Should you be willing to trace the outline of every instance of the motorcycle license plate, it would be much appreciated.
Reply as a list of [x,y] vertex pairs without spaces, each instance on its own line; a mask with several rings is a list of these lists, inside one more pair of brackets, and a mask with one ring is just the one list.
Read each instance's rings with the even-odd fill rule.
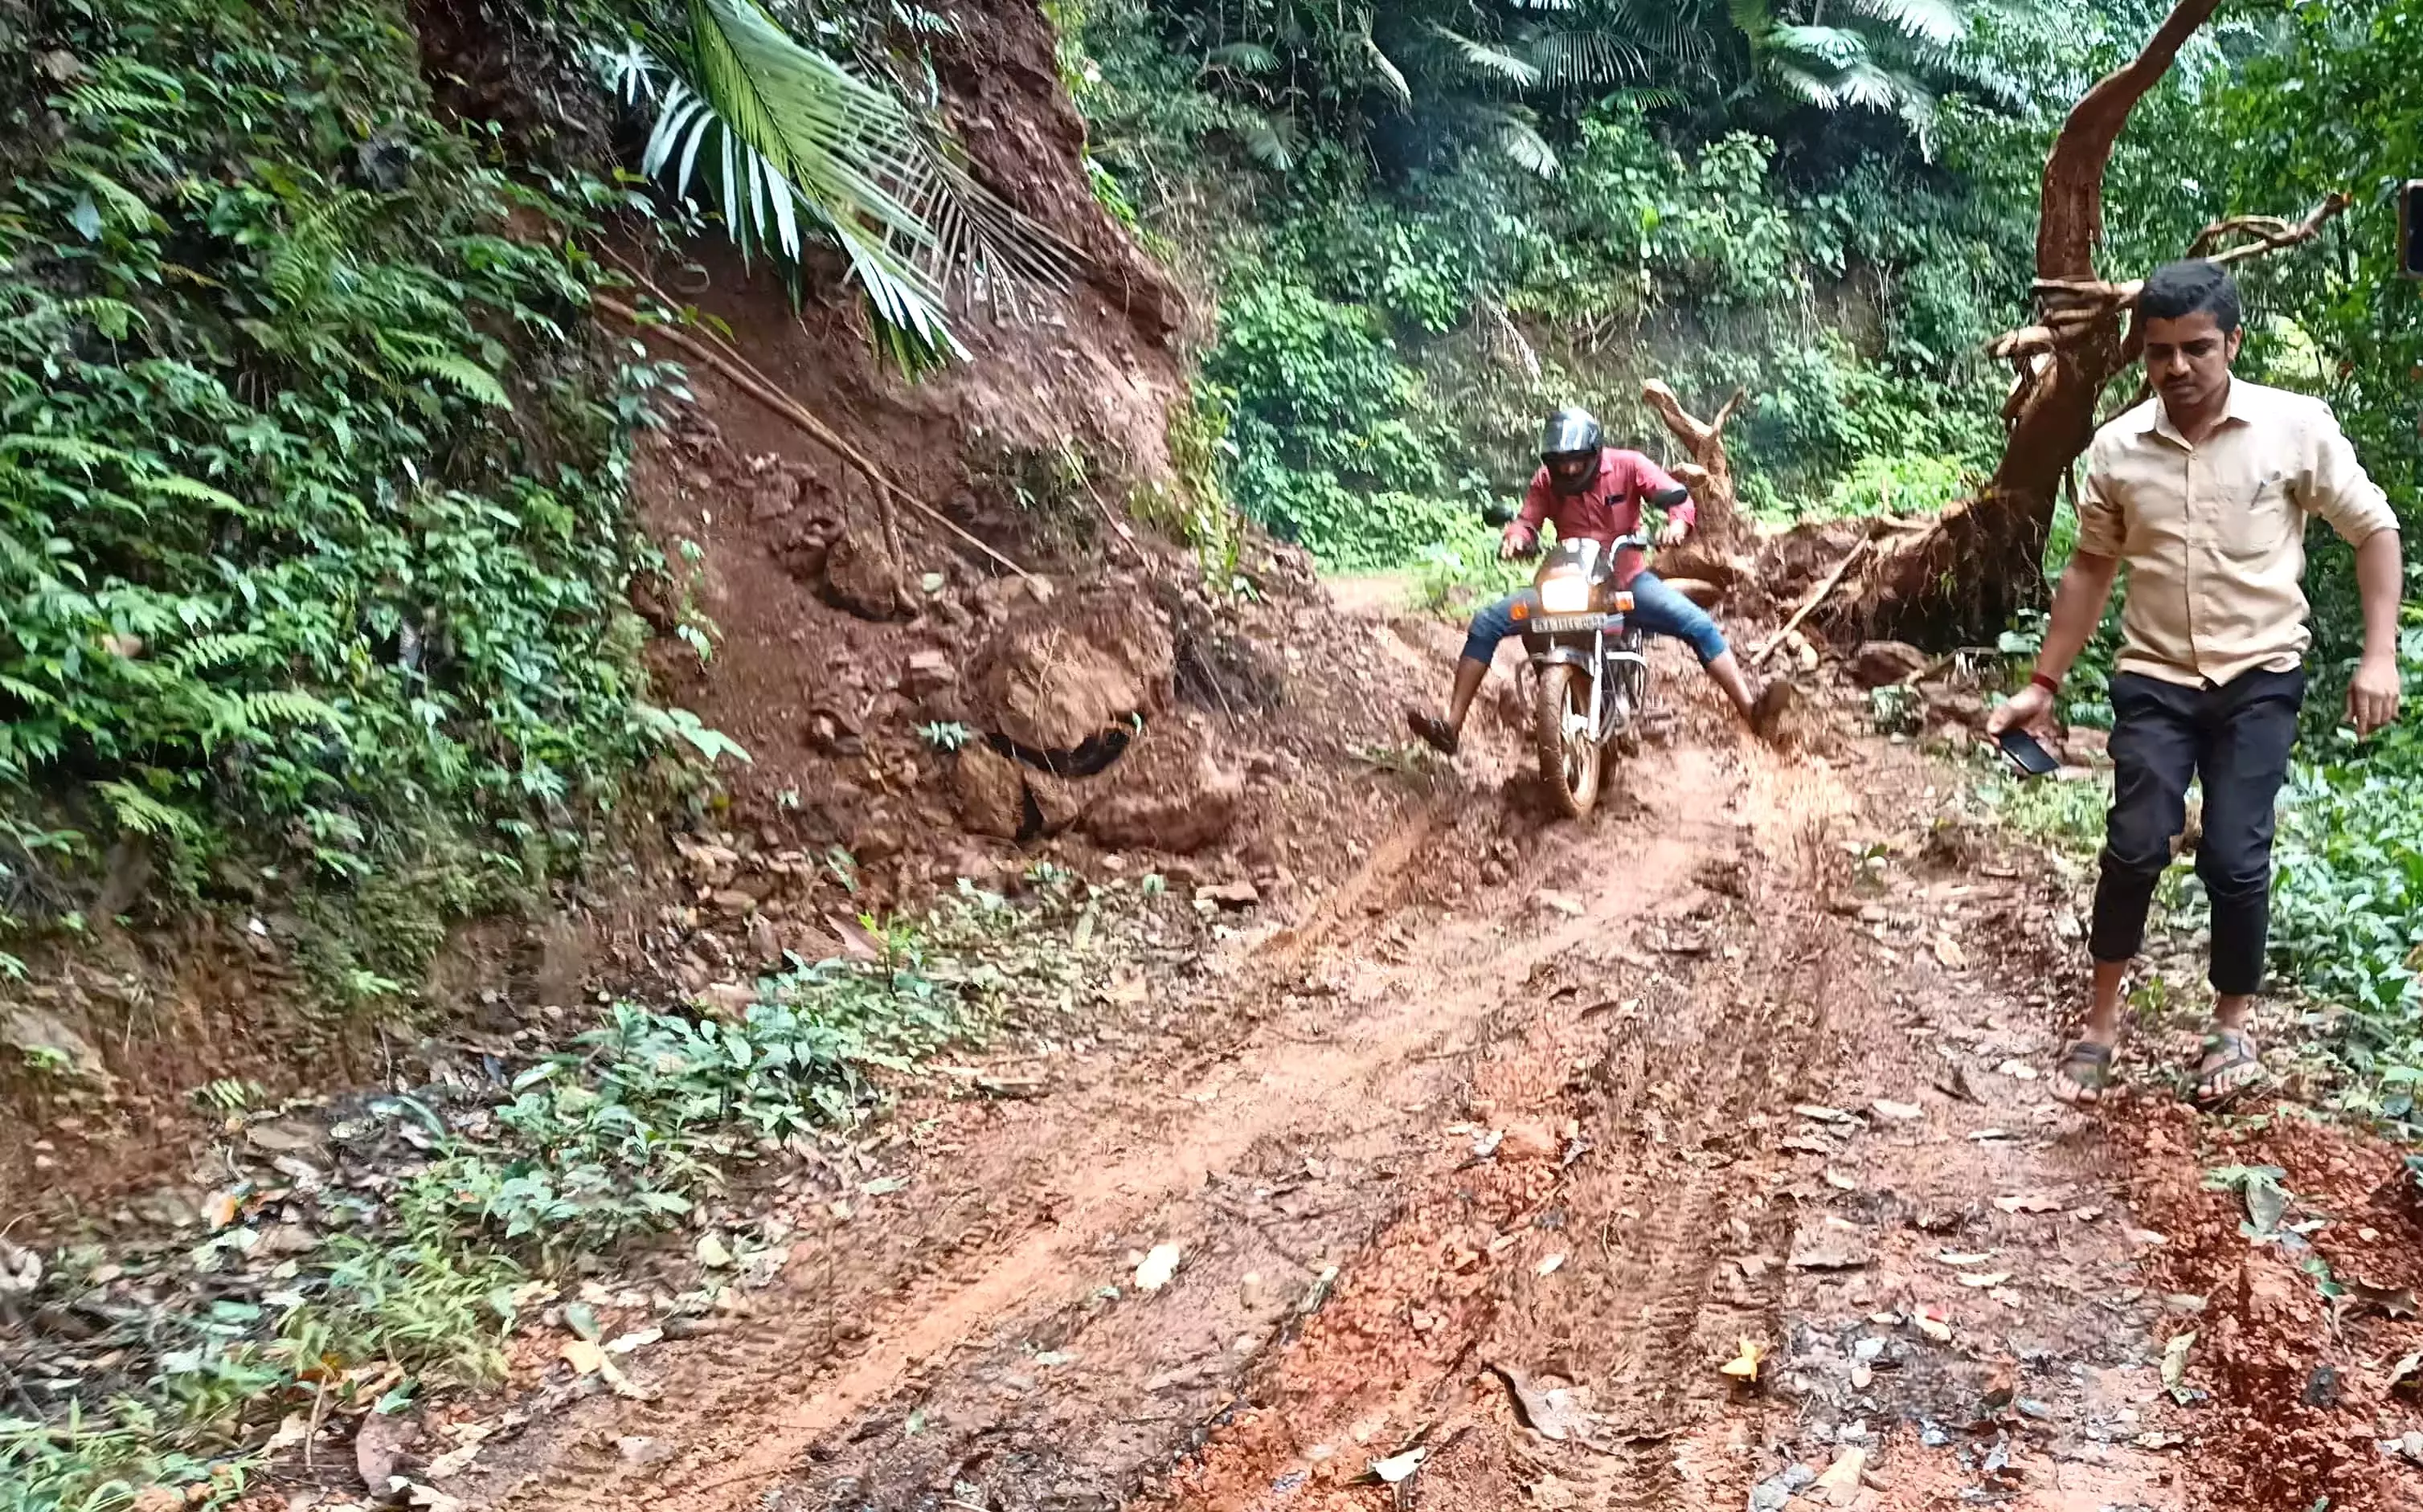
[[1592,632],[1604,628],[1609,617],[1602,613],[1533,616],[1528,622],[1528,629],[1534,634],[1551,635]]

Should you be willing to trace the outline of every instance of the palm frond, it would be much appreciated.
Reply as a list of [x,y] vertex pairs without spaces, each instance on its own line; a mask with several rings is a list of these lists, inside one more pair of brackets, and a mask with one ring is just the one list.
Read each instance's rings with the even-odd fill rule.
[[1843,27],[1787,24],[1771,27],[1757,42],[1762,51],[1787,55],[1806,66],[1813,63],[1830,70],[1847,70],[1868,61],[1868,49],[1864,39],[1854,31]]
[[1529,34],[1522,43],[1540,82],[1553,88],[1608,86],[1646,78],[1652,71],[1648,55],[1638,44],[1606,28],[1576,29],[1544,29]]
[[1296,124],[1292,117],[1284,113],[1259,117],[1244,134],[1243,145],[1248,155],[1264,166],[1282,174],[1291,171],[1298,158]]
[[1528,109],[1466,103],[1456,114],[1506,158],[1524,170],[1544,180],[1555,177],[1561,167],[1554,150],[1539,133]]
[[1765,61],[1763,71],[1769,83],[1784,95],[1819,109],[1829,110],[1839,108],[1842,101],[1829,80],[1797,65],[1771,56]]
[[1528,88],[1541,81],[1541,71],[1534,64],[1513,54],[1435,24],[1430,29],[1452,46],[1467,69],[1491,80],[1516,89]]
[[1864,57],[1844,70],[1833,82],[1833,88],[1845,105],[1880,111],[1893,111],[1903,100],[1900,81]]
[[974,180],[944,137],[898,99],[792,37],[754,0],[690,0],[681,56],[673,65],[635,47],[599,58],[600,74],[627,104],[654,104],[656,118],[642,152],[641,170],[687,198],[696,179],[745,257],[761,249],[796,263],[813,231],[839,245],[880,322],[931,355],[959,353],[943,313],[950,292],[968,291],[998,313],[1036,287],[1064,287],[1083,258],[1069,243],[1019,213]]
[[1912,38],[1946,46],[1966,37],[1967,24],[1957,0],[1843,0],[1852,11]]
[[1360,41],[1366,55],[1391,93],[1403,104],[1411,104],[1413,94],[1405,75],[1379,46],[1370,32],[1370,15],[1367,12],[1363,19]]
[[1494,140],[1499,150],[1519,167],[1542,179],[1554,179],[1561,166],[1552,148],[1529,123],[1519,120],[1509,120],[1498,127]]

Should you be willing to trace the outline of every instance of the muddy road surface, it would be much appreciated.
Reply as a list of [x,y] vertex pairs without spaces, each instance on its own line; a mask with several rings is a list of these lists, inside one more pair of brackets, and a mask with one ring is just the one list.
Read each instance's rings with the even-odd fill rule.
[[[1282,929],[1241,934],[1182,1014],[1191,1031],[1036,1099],[960,1108],[920,1128],[906,1217],[812,1233],[749,1312],[649,1355],[632,1394],[573,1402],[484,1475],[478,1503],[517,1508],[1172,1509],[1994,1507],[2078,1509],[2289,1504],[2276,1452],[2226,1426],[2209,1343],[2239,1258],[2223,1243],[2201,1273],[2135,1205],[2169,1199],[2168,1222],[2198,1219],[2193,1128],[2147,1114],[2179,1176],[2147,1190],[2138,1141],[2051,1104],[2042,1080],[2076,947],[2061,888],[1938,821],[1952,777],[1906,750],[1822,735],[1785,754],[1756,748],[1721,724],[1686,668],[1664,667],[1673,732],[1623,765],[1625,787],[1591,824],[1551,823],[1527,795],[1512,732],[1482,730],[1428,799]],[[1444,669],[1453,645],[1426,626],[1397,626],[1398,654]],[[2202,1327],[2207,1353],[2171,1350],[2172,1339]]]

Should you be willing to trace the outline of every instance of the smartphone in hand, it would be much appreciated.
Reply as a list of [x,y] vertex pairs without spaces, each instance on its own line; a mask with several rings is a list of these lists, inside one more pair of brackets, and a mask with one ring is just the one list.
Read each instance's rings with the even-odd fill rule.
[[2034,778],[2047,776],[2057,770],[2060,764],[2043,745],[2025,731],[2015,726],[2003,732],[1998,738],[1999,748],[2024,777]]

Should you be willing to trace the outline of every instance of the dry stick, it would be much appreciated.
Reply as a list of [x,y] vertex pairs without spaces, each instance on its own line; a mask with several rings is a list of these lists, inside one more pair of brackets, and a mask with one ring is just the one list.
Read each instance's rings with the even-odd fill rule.
[[898,499],[949,530],[1014,575],[1032,581],[1033,574],[896,483],[817,417],[780,391],[744,362],[722,354],[682,329],[663,323],[643,322],[634,310],[605,295],[592,293],[593,305],[639,329],[661,337],[719,371],[733,384],[844,459],[884,493]]
[[1866,553],[1873,542],[1873,537],[1863,536],[1784,623],[1753,655],[1750,664],[1752,669],[1760,668],[1811,613],[1833,591],[1853,563]]
[[[907,597],[897,579],[896,567],[907,560],[891,491],[879,485],[877,495],[886,550],[895,566],[893,590],[896,602]],[[718,351],[769,389],[782,391],[766,374],[712,327],[698,322],[693,327],[697,339]],[[601,247],[603,254],[670,311],[692,307],[670,295],[641,270],[610,247]]]

